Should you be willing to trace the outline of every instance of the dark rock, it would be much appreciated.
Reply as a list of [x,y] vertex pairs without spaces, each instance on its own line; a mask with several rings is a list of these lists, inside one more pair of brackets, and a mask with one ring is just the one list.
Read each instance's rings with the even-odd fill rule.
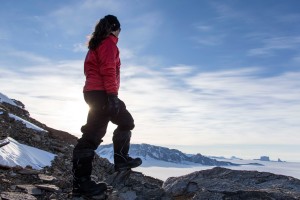
[[38,170],[31,169],[25,168],[23,169],[21,169],[16,172],[23,175],[36,175],[40,173],[40,171]]
[[176,177],[169,178],[164,182],[163,187],[167,193],[174,198],[192,199],[283,199],[300,199],[300,180],[290,177],[265,172],[232,170],[218,167],[208,170],[198,171],[187,175],[175,178]]
[[40,189],[33,185],[18,185],[15,187],[25,190],[26,193],[29,194],[36,196],[38,195],[42,195],[42,191]]
[[9,166],[5,166],[0,164],[0,169],[3,170],[8,170],[12,168]]
[[56,180],[57,179],[53,176],[51,176],[43,174],[38,174],[39,179],[46,182],[51,182]]
[[2,192],[1,195],[2,200],[36,200],[37,198],[31,195],[18,192]]
[[5,138],[1,139],[0,142],[0,148],[10,143],[10,142],[6,136]]
[[270,161],[270,160],[269,156],[261,156],[260,159],[257,160],[266,161]]
[[54,185],[48,184],[39,184],[34,186],[36,186],[36,187],[41,189],[44,190],[52,192],[59,192],[60,190],[60,188]]

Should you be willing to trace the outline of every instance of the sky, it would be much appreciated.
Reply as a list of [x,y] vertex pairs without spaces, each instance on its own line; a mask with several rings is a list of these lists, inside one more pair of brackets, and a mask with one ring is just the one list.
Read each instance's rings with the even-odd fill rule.
[[[257,158],[266,155],[275,160],[300,161],[300,25],[300,2],[296,0],[254,0],[250,1],[232,0],[147,0],[113,0],[41,1],[37,0],[17,1],[0,0],[0,92],[25,104],[32,117],[51,127],[69,132],[77,137],[81,136],[80,127],[85,124],[88,108],[83,99],[82,89],[84,84],[83,64],[87,50],[86,43],[96,24],[101,18],[108,14],[117,15],[122,28],[118,43],[121,61],[121,85],[119,96],[125,103],[135,120],[136,127],[133,131],[132,143],[145,143],[179,149],[186,153],[198,153],[217,156],[236,156],[244,158]],[[112,132],[116,127],[110,123],[103,144],[111,143]]]

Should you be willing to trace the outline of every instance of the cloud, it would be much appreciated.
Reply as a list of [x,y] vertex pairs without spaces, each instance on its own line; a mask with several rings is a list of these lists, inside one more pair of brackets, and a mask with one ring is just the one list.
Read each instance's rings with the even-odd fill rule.
[[[118,13],[122,7],[122,5],[125,6],[121,1],[109,1],[101,0],[97,1],[91,0],[87,0],[83,1],[78,1],[69,5],[63,6],[53,11],[46,16],[44,16],[44,20],[51,21],[51,24],[45,23],[45,26],[49,29],[55,29],[60,28],[65,34],[73,36],[74,35],[79,35],[86,31],[91,32],[87,28],[93,26],[97,23],[99,19],[110,12],[114,13]],[[96,19],[95,16],[99,16]]]
[[134,52],[132,50],[124,48],[119,48],[120,50],[120,55],[121,53],[120,58],[121,56],[122,60],[132,60],[130,59],[134,60],[135,57],[136,59],[136,56]]
[[216,27],[214,27],[210,26],[197,24],[192,27],[197,31],[193,33],[196,36],[192,36],[191,39],[197,43],[201,45],[214,46],[222,44],[226,36],[227,35],[222,32],[221,34]]
[[150,11],[145,13],[137,14],[133,13],[126,17],[122,19],[121,23],[122,29],[120,36],[121,47],[125,48],[130,49],[135,52],[139,52],[152,42],[155,37],[159,36],[162,26],[164,23],[164,16],[162,13],[155,11]]
[[[42,23],[42,25],[47,32],[55,30],[55,34],[59,29],[62,36],[67,38],[85,35],[90,35],[93,31],[95,26],[101,18],[108,14],[116,15],[121,23],[122,31],[120,35],[119,47],[126,49],[130,49],[135,54],[149,44],[153,39],[156,36],[160,33],[162,24],[164,23],[164,16],[160,11],[150,10],[146,12],[137,12],[141,7],[145,6],[148,2],[131,3],[127,3],[123,1],[110,1],[102,0],[98,1],[90,0],[79,1],[70,5],[63,6],[41,17],[41,21],[51,21],[51,23]],[[74,45],[73,51],[80,52],[84,50],[82,43]]]
[[291,13],[283,15],[276,16],[276,17],[279,22],[288,23],[299,23],[300,19],[300,14],[296,13]]
[[55,62],[46,60],[44,63],[38,63],[35,65],[17,70],[3,66],[0,66],[0,70],[1,78],[0,83],[2,92],[12,98],[22,101],[33,117],[51,127],[68,131],[76,135],[79,131],[81,126],[85,121],[88,108],[82,98],[82,88],[84,83],[83,70],[83,60],[70,60]]
[[214,46],[219,45],[223,43],[223,38],[224,40],[225,35],[220,35],[214,34],[216,35],[202,35],[195,37],[192,38],[195,42],[201,45]]
[[28,61],[31,63],[49,63],[50,60],[47,58],[33,53],[26,51],[14,50],[10,50],[5,53],[6,55],[14,58],[15,59],[20,59]]
[[203,32],[210,31],[214,28],[212,26],[204,25],[196,25],[196,29]]
[[241,10],[240,8],[236,8],[235,9],[234,4],[226,3],[226,4],[220,1],[211,1],[209,2],[211,6],[214,10],[215,10],[218,15],[219,16],[215,18],[216,21],[224,23],[224,21],[230,20],[232,23],[232,20],[236,20],[241,21],[245,23],[252,22],[256,19],[256,16],[251,15],[245,10]]
[[193,67],[186,65],[181,65],[183,64],[174,66],[166,68],[165,69],[166,73],[169,74],[178,76],[183,75],[189,74],[193,72],[194,67]]
[[0,57],[0,66],[2,69],[11,68],[11,70],[19,71],[23,70],[24,67],[38,65],[47,65],[51,63],[51,59],[48,58],[39,54],[36,54],[32,52],[15,49],[14,47],[8,47],[4,45],[0,47],[1,52]]
[[270,55],[274,55],[276,50],[298,50],[300,42],[300,36],[287,36],[283,37],[270,37],[262,40],[261,43],[263,43],[262,47],[250,49],[248,52],[248,55],[251,56]]
[[[122,62],[122,73],[121,88],[119,96],[126,104],[128,109],[134,117],[136,124],[134,132],[133,143],[149,143],[163,145],[198,145],[235,144],[299,144],[300,93],[299,88],[299,72],[286,73],[271,77],[262,77],[260,68],[251,67],[237,70],[225,70],[210,72],[200,72],[196,70],[196,66],[180,65],[165,67],[163,71],[158,71],[147,65],[135,64],[129,59]],[[83,66],[83,60],[66,60],[58,62],[48,62],[17,71],[7,68],[0,67],[1,81],[1,92],[13,98],[21,100],[34,117],[50,126],[68,131],[80,137],[80,126],[85,123],[88,108],[82,97],[82,88],[84,83]],[[106,143],[110,142],[114,125],[110,125],[107,135],[104,139]]]
[[[148,70],[142,75],[138,76],[139,71],[135,67],[128,69],[131,73],[136,75],[123,81],[123,89],[121,94],[125,96],[129,106],[133,111],[136,116],[137,124],[137,132],[142,132],[144,138],[137,138],[141,140],[146,140],[149,133],[149,139],[158,137],[161,140],[156,143],[173,144],[177,143],[177,138],[181,138],[179,143],[188,145],[211,144],[274,144],[299,144],[300,141],[296,139],[300,128],[297,121],[300,111],[299,103],[300,93],[298,88],[299,82],[297,77],[300,73],[288,73],[275,77],[259,77],[261,71],[257,68],[248,68],[241,70],[231,70],[215,72],[194,74],[188,77],[182,76],[178,72],[178,79],[171,78],[161,73],[156,73]],[[174,87],[177,85],[175,81],[181,81],[187,87]],[[139,129],[139,124],[143,124],[143,128]],[[261,140],[266,137],[270,138],[267,140]],[[140,71],[144,69],[139,66]]]
[[76,43],[78,44],[74,44],[73,47],[74,47],[73,50],[75,52],[87,52],[88,49],[86,45],[81,43]]

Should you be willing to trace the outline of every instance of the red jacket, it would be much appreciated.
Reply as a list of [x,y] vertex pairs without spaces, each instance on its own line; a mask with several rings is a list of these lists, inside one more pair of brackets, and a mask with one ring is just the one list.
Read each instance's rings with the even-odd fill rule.
[[84,71],[86,78],[85,86],[83,90],[86,91],[99,90],[103,90],[110,94],[118,94],[120,83],[120,64],[121,66],[119,55],[119,51],[117,46],[118,38],[111,34],[105,39],[102,42],[95,50],[89,50],[86,57],[84,64]]

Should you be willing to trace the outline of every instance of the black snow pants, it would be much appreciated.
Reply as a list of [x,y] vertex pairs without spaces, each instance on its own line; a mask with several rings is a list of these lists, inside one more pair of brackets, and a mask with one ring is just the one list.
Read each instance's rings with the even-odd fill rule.
[[[121,138],[127,135],[126,137],[131,137],[131,131],[134,127],[134,121],[132,116],[126,108],[126,106],[124,102],[120,100],[120,109],[118,115],[113,117],[109,115],[105,109],[107,102],[107,95],[105,91],[88,91],[84,93],[84,98],[86,102],[90,108],[88,115],[86,124],[81,128],[82,136],[78,141],[77,145],[75,146],[75,150],[88,149],[96,150],[102,141],[102,138],[105,136],[108,124],[110,121],[118,126],[114,132],[114,140],[118,141],[118,138],[121,137],[120,140],[125,140]],[[126,140],[130,141],[130,138],[126,138]]]

